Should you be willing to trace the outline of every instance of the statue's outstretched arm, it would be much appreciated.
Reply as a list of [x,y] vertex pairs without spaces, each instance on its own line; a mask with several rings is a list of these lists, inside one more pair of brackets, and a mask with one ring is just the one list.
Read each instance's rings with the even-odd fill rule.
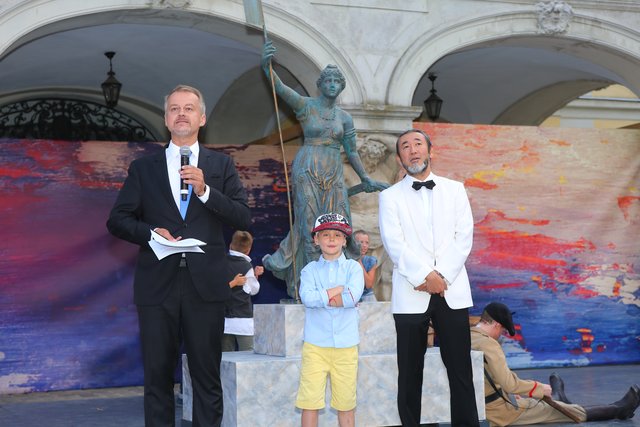
[[272,40],[267,40],[263,47],[261,64],[266,76],[271,84],[271,72],[273,75],[273,83],[275,87],[275,91],[279,97],[280,97],[296,112],[301,110],[304,106],[305,98],[299,94],[294,90],[283,83],[271,65],[272,60],[275,54],[276,50],[271,41]]
[[344,117],[343,122],[345,131],[342,143],[346,154],[349,161],[354,170],[361,179],[361,183],[355,187],[353,191],[349,191],[350,196],[362,191],[369,193],[370,192],[381,191],[387,188],[389,184],[384,183],[373,180],[367,174],[357,150],[356,145],[356,133],[353,124],[352,117],[347,113],[343,111],[342,113]]

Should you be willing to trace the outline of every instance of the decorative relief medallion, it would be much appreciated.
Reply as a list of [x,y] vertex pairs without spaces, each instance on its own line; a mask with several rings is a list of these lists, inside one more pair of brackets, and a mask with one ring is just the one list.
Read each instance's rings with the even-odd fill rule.
[[192,0],[151,0],[148,4],[152,7],[162,8],[185,9],[189,7],[192,3]]
[[538,29],[540,33],[547,34],[554,34],[563,33],[567,31],[569,23],[573,15],[573,11],[570,5],[563,1],[552,0],[554,1],[540,2],[536,4],[538,15],[537,14]]

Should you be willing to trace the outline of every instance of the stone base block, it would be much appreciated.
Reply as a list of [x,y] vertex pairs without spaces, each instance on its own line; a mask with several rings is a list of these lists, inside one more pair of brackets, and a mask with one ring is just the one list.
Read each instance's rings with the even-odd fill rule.
[[[254,351],[259,354],[288,357],[289,356],[300,356],[303,342],[303,334],[305,314],[303,304],[256,304],[254,308]],[[360,354],[388,353],[396,351],[396,339],[395,326],[389,302],[372,302],[370,303],[362,303],[358,306],[360,339],[359,350]]]
[[[300,357],[279,357],[248,352],[223,353],[221,371],[224,394],[224,412],[223,427],[259,426],[299,426],[301,411],[295,407],[301,361]],[[397,366],[395,352],[384,354],[360,354],[358,372],[356,426],[381,426],[400,425],[396,404],[397,384]],[[449,389],[446,373],[437,348],[430,348],[425,357],[425,380],[422,401],[422,423],[450,422]],[[472,351],[472,358],[477,407],[480,419],[485,419],[483,368],[483,353]],[[183,419],[191,421],[192,399],[186,356],[183,356]],[[330,385],[327,389],[326,408],[320,412],[319,426],[338,426],[336,411],[330,408]]]

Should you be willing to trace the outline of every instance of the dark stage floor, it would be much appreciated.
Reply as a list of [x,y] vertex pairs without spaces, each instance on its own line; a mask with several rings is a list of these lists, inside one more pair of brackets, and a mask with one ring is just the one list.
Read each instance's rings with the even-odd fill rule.
[[[0,426],[5,427],[140,427],[144,426],[142,399],[142,389],[138,387],[59,392],[39,393],[0,396]],[[633,382],[640,384],[640,365],[620,365],[616,366],[553,369],[517,370],[519,377],[536,379],[547,382],[550,372],[557,371],[564,377],[567,397],[575,402],[586,406],[603,403],[609,403],[619,399]],[[591,427],[618,426],[623,427],[640,427],[640,409],[633,419],[624,421],[594,422],[587,424]],[[179,407],[176,416],[176,426],[189,427],[191,423],[181,421],[181,412]],[[553,424],[557,426],[569,426],[575,424]]]

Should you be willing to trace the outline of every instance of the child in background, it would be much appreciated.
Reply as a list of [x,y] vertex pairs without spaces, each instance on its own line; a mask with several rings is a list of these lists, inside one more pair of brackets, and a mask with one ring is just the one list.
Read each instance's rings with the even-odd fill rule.
[[312,261],[304,267],[301,273],[300,297],[305,307],[304,341],[302,353],[302,366],[296,406],[302,409],[302,427],[318,426],[318,410],[325,407],[325,391],[328,374],[331,379],[331,407],[338,411],[338,420],[341,427],[355,425],[355,416],[359,334],[356,304],[360,299],[364,286],[364,279],[361,268],[357,262],[344,256],[343,250],[352,231],[348,221],[339,214],[330,213],[319,216],[312,231],[314,243],[320,247],[322,254],[318,261]]
[[228,258],[229,265],[234,278],[229,284],[233,296],[226,302],[225,313],[225,325],[222,343],[222,351],[244,351],[253,349],[253,338],[254,332],[252,296],[257,294],[260,288],[258,278],[264,271],[263,266],[252,267],[249,255],[252,247],[253,238],[248,231],[236,231],[232,237]]
[[361,259],[358,261],[362,268],[364,273],[364,281],[365,287],[360,302],[376,302],[377,300],[373,289],[375,284],[376,272],[378,267],[377,262],[377,257],[366,255],[369,248],[369,235],[363,230],[357,230],[353,235],[355,240],[360,244]]

